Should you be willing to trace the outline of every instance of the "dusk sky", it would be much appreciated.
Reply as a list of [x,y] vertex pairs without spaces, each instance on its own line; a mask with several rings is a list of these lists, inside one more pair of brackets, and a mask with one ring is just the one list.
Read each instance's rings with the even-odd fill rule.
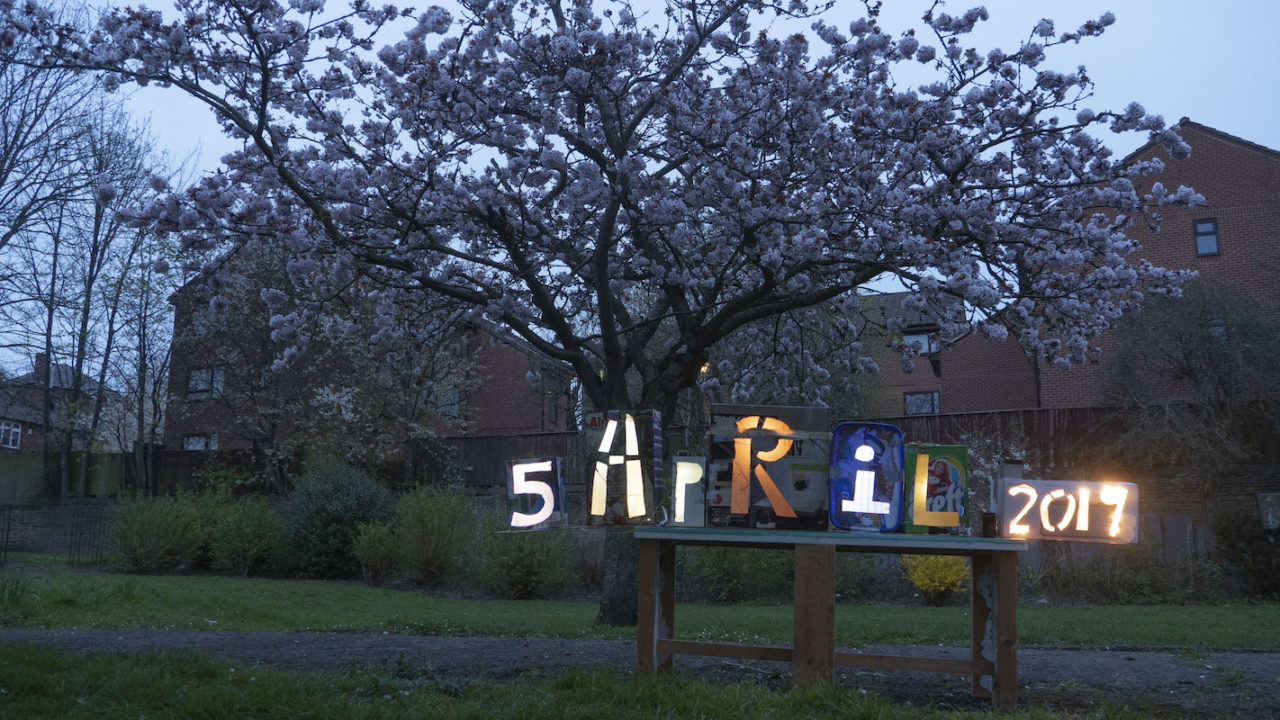
[[[1118,109],[1135,100],[1172,123],[1184,115],[1198,122],[1271,148],[1280,149],[1280,44],[1275,41],[1276,28],[1280,28],[1280,3],[1273,0],[1222,0],[1210,4],[1201,0],[1074,0],[1068,3],[1027,0],[992,0],[988,2],[949,2],[944,10],[955,14],[984,3],[992,17],[971,36],[971,44],[984,52],[996,47],[1009,51],[1028,36],[1041,17],[1052,18],[1060,33],[1111,10],[1118,20],[1101,37],[1058,49],[1049,56],[1050,67],[1067,70],[1083,63],[1096,84],[1092,110]],[[220,132],[208,111],[172,90],[149,88],[135,92],[129,104],[138,117],[148,117],[159,144],[176,161],[198,152],[194,166],[205,172],[216,167],[221,154],[234,147]],[[923,0],[886,0],[881,24],[895,34],[919,24],[918,18],[929,3]],[[842,29],[863,10],[862,3],[841,1],[827,17]],[[1140,137],[1107,138],[1110,145],[1122,154],[1136,148]],[[167,8],[164,2],[152,2],[152,7]]]

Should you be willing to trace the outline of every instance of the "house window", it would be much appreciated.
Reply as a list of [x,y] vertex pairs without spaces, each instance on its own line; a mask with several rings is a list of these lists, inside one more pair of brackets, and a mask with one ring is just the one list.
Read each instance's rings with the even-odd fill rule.
[[940,412],[939,392],[935,391],[927,392],[910,392],[904,393],[905,415],[911,415],[936,414]]
[[457,419],[461,417],[461,400],[459,388],[453,385],[441,384],[428,386],[428,401],[434,405],[436,413],[443,417]]
[[182,439],[182,450],[207,451],[214,451],[218,450],[218,433],[213,433],[194,435],[185,435]]
[[0,447],[17,450],[21,448],[21,424],[16,422],[4,421],[0,421]]
[[917,353],[921,355],[933,354],[939,350],[935,333],[927,331],[906,332],[903,336],[904,345],[914,348]]
[[1201,256],[1208,255],[1215,255],[1219,253],[1218,231],[1216,219],[1211,219],[1194,220],[1194,231],[1197,255]]
[[546,390],[547,410],[547,418],[549,423],[554,424],[559,421],[559,402],[560,396],[552,390]]
[[187,386],[187,400],[198,400],[220,398],[223,392],[225,373],[224,368],[195,368],[190,371]]

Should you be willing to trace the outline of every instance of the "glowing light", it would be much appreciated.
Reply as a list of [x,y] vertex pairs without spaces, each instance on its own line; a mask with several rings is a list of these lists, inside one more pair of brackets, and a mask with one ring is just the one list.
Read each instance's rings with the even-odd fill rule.
[[[731,514],[745,514],[749,512],[752,456],[752,437],[741,436],[734,439],[735,452],[732,467],[731,500]],[[794,434],[792,430],[783,420],[769,417],[749,416],[739,420],[735,427],[740,436],[752,429],[764,429],[778,434],[775,447],[771,450],[758,452],[754,455],[761,463],[774,462],[784,457],[791,450],[793,439],[782,436]],[[798,517],[762,464],[754,467],[754,475],[761,485],[775,514],[779,516],[791,518]]]
[[[1138,488],[1134,484],[1055,480],[1051,481],[1030,481],[1008,487],[1005,492],[1008,499],[1024,495],[1026,499],[1009,522],[1007,535],[1033,538],[1114,542],[1137,542],[1137,525],[1135,516],[1126,509],[1138,501]],[[1095,499],[1108,507],[1110,518],[1105,528],[1091,529],[1092,505]],[[1026,521],[1030,512],[1038,503],[1039,511],[1033,518],[1037,523]],[[1062,509],[1056,523],[1053,516],[1055,506]]]
[[639,456],[638,434],[634,417],[628,413],[624,417],[624,455],[609,454],[613,448],[618,428],[618,420],[612,419],[608,420],[598,451],[601,455],[606,455],[606,459],[597,460],[593,477],[590,515],[603,516],[606,511],[607,477],[610,466],[621,465],[625,467],[626,488],[625,493],[628,517],[637,517],[645,515],[647,510],[644,492],[643,470]]
[[1128,489],[1120,485],[1108,484],[1103,486],[1100,492],[1100,501],[1104,504],[1115,506],[1108,532],[1111,537],[1119,537],[1121,529],[1121,520],[1124,514],[1124,509],[1128,496]]
[[1024,483],[1008,488],[1009,496],[1024,495],[1028,496],[1028,501],[1012,520],[1009,529],[1009,535],[1029,535],[1031,530],[1030,525],[1021,521],[1034,505],[1038,494],[1034,488]]
[[688,505],[687,495],[690,489],[697,491],[705,472],[702,461],[677,458],[674,463],[674,473],[675,477],[674,522],[682,524],[686,522],[686,509]]
[[546,482],[526,479],[529,473],[548,472],[552,471],[552,463],[550,459],[531,463],[520,463],[512,465],[513,493],[517,495],[524,494],[537,495],[543,500],[539,510],[530,514],[513,511],[510,523],[511,527],[521,528],[534,526],[549,519],[555,509],[555,497],[553,488]]
[[[1041,526],[1045,531],[1052,532],[1053,530],[1062,531],[1068,526],[1077,508],[1075,496],[1067,494],[1067,491],[1061,488],[1057,488],[1046,494],[1040,504],[1040,514]],[[1065,497],[1068,502],[1067,508],[1060,522],[1055,524],[1050,521],[1049,510],[1053,502]]]
[[[848,512],[887,515],[891,513],[891,502],[875,501],[873,497],[875,475],[874,471],[864,469],[856,471],[855,476],[853,499],[846,498],[841,500],[841,512]],[[868,445],[861,445],[855,451],[854,456],[859,462],[867,463],[874,459],[874,449]]]
[[[912,520],[915,524],[942,527],[958,525],[960,521],[959,512],[937,511],[932,511],[927,508],[927,501],[929,456],[924,453],[918,453],[916,457],[916,465],[913,494],[913,516]],[[855,452],[856,458],[862,448]]]
[[1091,490],[1087,487],[1081,487],[1078,492],[1080,503],[1080,507],[1077,519],[1076,530],[1079,532],[1088,532],[1089,528],[1089,517],[1091,513]]

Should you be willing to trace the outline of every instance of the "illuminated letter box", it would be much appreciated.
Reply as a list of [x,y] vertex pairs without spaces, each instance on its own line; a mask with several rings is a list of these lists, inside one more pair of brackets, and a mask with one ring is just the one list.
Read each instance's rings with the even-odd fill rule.
[[1138,538],[1138,486],[1132,483],[1059,480],[1011,480],[1003,482],[999,514],[1003,536],[1026,539],[1087,541],[1113,543],[1135,543]]
[[902,519],[902,499],[903,435],[901,430],[891,425],[872,423],[841,423],[834,428],[831,441],[830,484],[830,523],[836,529],[892,532],[899,529]]
[[590,503],[589,524],[645,524],[653,518],[654,486],[660,479],[662,463],[662,450],[660,414],[655,411],[624,412],[612,411],[586,416],[585,438],[588,448],[594,451],[592,461],[588,461]]
[[712,405],[711,440],[708,474],[707,507],[709,524],[716,526],[772,527],[822,529],[826,527],[826,482],[828,461],[829,415],[826,408],[729,405]]
[[543,458],[537,459],[509,461],[508,466],[507,493],[510,516],[509,524],[512,529],[523,530],[535,530],[567,527],[567,517],[564,504],[564,480],[560,470],[562,463],[559,458]]
[[967,520],[968,452],[966,446],[952,445],[927,445],[907,444],[904,479],[905,531],[911,533],[925,533],[932,529],[958,531]]

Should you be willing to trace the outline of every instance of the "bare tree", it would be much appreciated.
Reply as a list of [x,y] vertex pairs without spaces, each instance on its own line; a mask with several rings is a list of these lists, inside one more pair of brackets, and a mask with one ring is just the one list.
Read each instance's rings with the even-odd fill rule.
[[1280,330],[1259,316],[1252,302],[1223,288],[1190,283],[1182,298],[1155,300],[1138,315],[1124,321],[1118,334],[1120,346],[1108,362],[1108,388],[1126,428],[1114,441],[1114,450],[1126,463],[1144,468],[1182,468],[1226,470],[1273,451],[1280,436],[1280,368],[1274,361],[1280,350]]

